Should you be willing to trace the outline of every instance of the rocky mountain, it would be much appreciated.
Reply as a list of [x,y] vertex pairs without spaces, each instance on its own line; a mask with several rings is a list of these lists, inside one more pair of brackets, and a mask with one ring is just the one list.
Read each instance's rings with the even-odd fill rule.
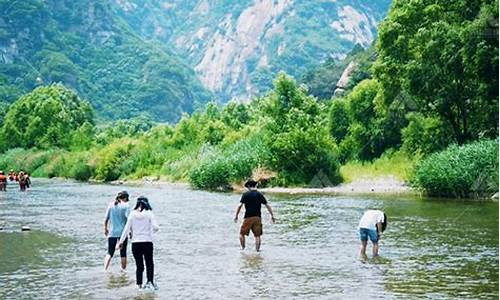
[[277,73],[281,70],[298,77],[311,67],[323,63],[329,59],[340,60],[357,44],[365,47],[369,46],[376,36],[376,26],[385,15],[390,5],[390,0],[365,1],[357,0],[315,0],[309,1],[283,0],[115,0],[118,14],[143,36],[151,40],[159,41],[165,46],[178,52],[195,70],[203,84],[209,89],[225,99],[236,97],[242,98],[262,92],[268,89]]
[[7,103],[14,101],[17,97],[39,85],[59,82],[78,91],[81,96],[91,101],[99,118],[104,119],[117,119],[128,118],[140,115],[146,115],[160,121],[173,121],[179,118],[182,112],[191,112],[195,107],[208,101],[210,94],[197,78],[193,69],[171,51],[152,40],[146,41],[117,14],[114,3],[106,1],[80,0],[24,0],[20,1],[0,0],[0,102]]

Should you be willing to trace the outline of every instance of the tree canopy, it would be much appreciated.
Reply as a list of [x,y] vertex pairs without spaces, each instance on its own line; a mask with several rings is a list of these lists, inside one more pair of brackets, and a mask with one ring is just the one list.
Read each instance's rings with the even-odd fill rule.
[[62,147],[66,147],[70,145],[73,132],[86,124],[93,124],[93,112],[89,103],[80,99],[74,92],[66,88],[60,84],[52,84],[51,86],[39,87],[22,97],[10,106],[5,116],[3,124],[0,130],[1,140],[5,143],[2,148],[10,148],[19,147],[28,148],[35,147],[39,148]]

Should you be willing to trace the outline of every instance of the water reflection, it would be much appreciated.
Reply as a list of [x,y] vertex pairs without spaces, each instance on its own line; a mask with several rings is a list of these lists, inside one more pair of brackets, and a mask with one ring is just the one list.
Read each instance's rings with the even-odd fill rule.
[[135,282],[134,281],[130,279],[126,273],[122,273],[114,274],[110,273],[108,277],[108,282],[106,286],[106,288],[110,289],[114,289],[131,285]]
[[241,255],[242,261],[242,266],[239,270],[243,273],[246,273],[248,270],[253,271],[261,271],[263,268],[264,258],[262,254],[258,253],[251,253],[249,254],[242,251]]
[[[165,189],[82,184],[60,181],[42,181],[27,193],[20,193],[12,189],[0,195],[0,238],[0,299],[252,299],[256,298],[279,299],[410,299],[418,298],[451,299],[485,299],[498,298],[498,203],[425,201],[412,199],[389,199],[334,197],[268,197],[275,209],[279,222],[273,225],[264,213],[264,233],[261,253],[255,253],[253,237],[247,238],[247,250],[239,251],[238,226],[230,221],[240,195],[198,192],[175,187]],[[155,240],[155,278],[160,288],[156,293],[138,291],[135,285],[135,265],[129,248],[129,266],[126,273],[119,273],[118,257],[114,259],[110,274],[103,271],[102,260],[106,252],[106,240],[102,233],[103,212],[110,199],[121,189],[127,189],[133,198],[141,194],[149,195],[161,229]],[[368,208],[383,209],[389,215],[389,225],[381,242],[380,257],[372,258],[370,246],[367,259],[359,259],[359,244],[356,227],[363,211]],[[22,225],[31,225],[32,232],[19,232]]]

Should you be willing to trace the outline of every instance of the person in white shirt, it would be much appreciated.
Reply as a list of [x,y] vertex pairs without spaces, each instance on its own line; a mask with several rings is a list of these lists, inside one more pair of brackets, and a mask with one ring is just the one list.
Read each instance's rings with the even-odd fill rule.
[[[157,290],[157,287],[153,280],[154,275],[153,252],[153,232],[157,232],[159,229],[147,197],[142,196],[137,199],[137,203],[133,211],[130,215],[121,236],[118,246],[121,248],[127,236],[131,233],[132,252],[136,263],[136,282],[139,288],[145,288]],[[144,261],[146,266],[147,283],[142,287],[144,267]]]
[[381,239],[382,233],[386,229],[387,225],[387,217],[385,213],[379,210],[367,210],[363,215],[359,223],[358,229],[361,242],[361,248],[360,253],[362,256],[366,256],[366,252],[368,237],[373,244],[372,252],[374,257],[378,256],[379,248],[379,240]]

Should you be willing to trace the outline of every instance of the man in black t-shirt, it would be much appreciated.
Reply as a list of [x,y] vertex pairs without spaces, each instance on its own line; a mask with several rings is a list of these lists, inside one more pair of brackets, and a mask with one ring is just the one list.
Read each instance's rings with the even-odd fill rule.
[[261,210],[261,204],[265,205],[271,217],[273,223],[276,222],[271,208],[264,196],[256,188],[257,182],[251,179],[245,183],[245,187],[249,190],[243,194],[236,211],[234,221],[237,222],[239,214],[243,205],[245,206],[245,213],[243,222],[240,229],[240,240],[241,248],[245,249],[245,236],[249,235],[250,229],[253,233],[255,238],[256,247],[256,251],[260,251],[261,237],[262,233]]

